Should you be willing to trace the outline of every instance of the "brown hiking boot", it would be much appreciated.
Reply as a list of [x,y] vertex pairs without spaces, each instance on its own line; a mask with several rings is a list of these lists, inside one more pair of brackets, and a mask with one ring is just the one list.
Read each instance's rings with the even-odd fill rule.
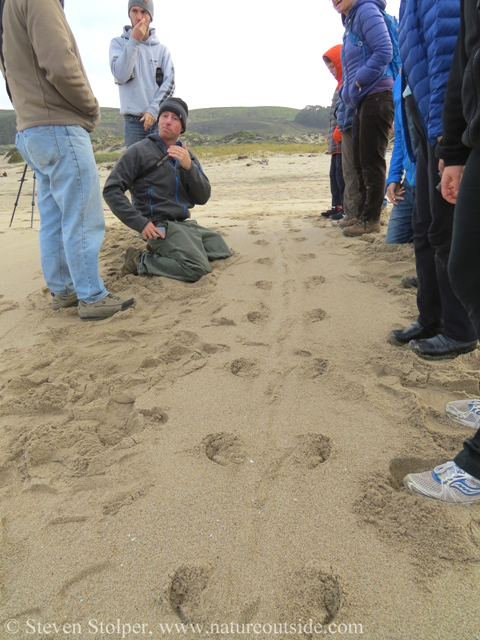
[[354,225],[344,229],[343,232],[344,235],[350,237],[358,237],[365,234],[377,233],[380,232],[380,221],[376,221],[378,222],[364,220],[360,220]]
[[122,298],[109,294],[106,297],[95,303],[86,303],[80,300],[78,311],[80,319],[86,321],[92,321],[105,319],[117,313],[125,310],[135,305],[135,298]]
[[78,305],[78,301],[76,293],[68,294],[64,295],[58,294],[51,292],[52,299],[51,304],[53,310],[59,310],[59,309],[72,307]]
[[345,219],[340,221],[338,224],[339,227],[343,229],[351,226],[356,224],[358,221],[358,219],[356,218],[352,218],[345,220]]
[[129,247],[126,252],[123,265],[120,272],[120,276],[123,277],[129,274],[138,275],[137,264],[139,258],[142,252],[134,247]]

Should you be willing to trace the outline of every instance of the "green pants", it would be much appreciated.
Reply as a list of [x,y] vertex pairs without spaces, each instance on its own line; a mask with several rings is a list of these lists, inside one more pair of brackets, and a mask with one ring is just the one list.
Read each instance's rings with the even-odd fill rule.
[[166,231],[166,237],[147,241],[147,251],[140,256],[137,266],[139,275],[162,276],[188,282],[196,282],[204,275],[212,272],[208,261],[229,258],[232,253],[222,236],[217,232],[202,227],[192,220],[182,222],[165,221]]

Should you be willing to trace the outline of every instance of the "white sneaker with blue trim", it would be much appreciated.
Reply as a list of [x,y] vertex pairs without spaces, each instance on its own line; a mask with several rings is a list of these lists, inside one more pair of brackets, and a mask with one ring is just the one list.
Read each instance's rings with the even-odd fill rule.
[[455,421],[464,425],[475,429],[480,427],[480,399],[476,398],[474,399],[453,401],[448,403],[445,408],[448,417]]
[[469,504],[480,503],[480,481],[458,467],[452,460],[436,467],[432,471],[415,474],[410,474],[405,477],[403,481],[404,485],[409,492],[422,496],[442,501],[449,504]]

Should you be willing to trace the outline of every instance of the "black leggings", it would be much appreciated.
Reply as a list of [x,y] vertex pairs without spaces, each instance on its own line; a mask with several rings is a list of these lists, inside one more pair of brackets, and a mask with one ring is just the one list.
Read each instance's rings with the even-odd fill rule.
[[[472,150],[465,168],[457,201],[455,208],[452,243],[448,269],[452,287],[457,296],[467,310],[470,319],[478,337],[480,333],[480,179],[480,151]],[[454,461],[460,467],[480,480],[480,428],[473,437],[465,441],[463,450],[456,457]]]

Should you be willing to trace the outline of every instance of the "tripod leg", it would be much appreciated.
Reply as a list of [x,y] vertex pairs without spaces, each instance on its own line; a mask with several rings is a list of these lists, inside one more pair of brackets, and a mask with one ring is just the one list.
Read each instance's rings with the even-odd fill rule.
[[33,228],[34,209],[35,205],[35,193],[36,175],[34,171],[33,178],[33,182],[32,201],[31,224],[31,228]]
[[20,180],[20,184],[18,192],[10,222],[9,227],[11,227],[15,214],[18,203],[20,196],[23,184],[25,180],[25,177],[28,166],[26,163],[23,172],[22,177]]

